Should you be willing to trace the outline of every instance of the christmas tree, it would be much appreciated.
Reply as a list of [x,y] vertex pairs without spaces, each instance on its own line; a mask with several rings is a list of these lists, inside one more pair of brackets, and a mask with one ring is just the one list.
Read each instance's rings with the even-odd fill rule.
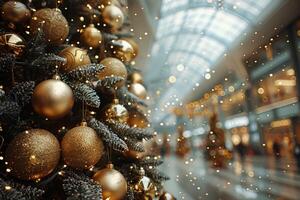
[[164,199],[171,197],[168,193],[163,192],[161,183],[169,178],[155,168],[162,163],[158,156],[143,154],[145,141],[153,138],[153,132],[144,113],[146,92],[139,70],[130,65],[137,54],[137,44],[133,41],[128,18],[128,8],[126,0],[35,0],[5,1],[1,0],[0,37],[0,86],[1,159],[0,182],[0,199],[18,200],[51,199],[108,199],[112,200],[125,199],[153,199],[157,197]]

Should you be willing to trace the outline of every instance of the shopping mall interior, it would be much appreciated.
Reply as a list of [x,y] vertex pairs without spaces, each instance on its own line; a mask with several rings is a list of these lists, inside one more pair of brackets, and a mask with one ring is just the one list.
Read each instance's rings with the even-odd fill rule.
[[142,72],[149,98],[152,127],[157,131],[157,145],[165,162],[162,168],[171,178],[164,186],[179,199],[238,199],[276,199],[284,200],[300,198],[300,127],[299,108],[300,44],[300,1],[294,0],[157,0],[153,1],[143,0],[131,0],[130,4],[132,24],[140,47],[140,53],[135,62]]

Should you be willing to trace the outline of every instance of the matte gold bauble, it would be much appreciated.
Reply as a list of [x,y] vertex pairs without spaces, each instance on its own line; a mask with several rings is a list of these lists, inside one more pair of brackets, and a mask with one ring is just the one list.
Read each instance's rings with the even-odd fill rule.
[[114,99],[113,103],[107,105],[102,111],[103,116],[105,121],[111,122],[126,123],[127,123],[128,117],[128,112],[126,108],[123,105],[119,104],[119,103],[118,99]]
[[88,47],[98,48],[101,44],[102,40],[102,35],[100,31],[92,24],[91,24],[87,27],[81,32],[80,39],[83,44]]
[[95,181],[101,186],[103,199],[116,200],[121,200],[126,195],[127,191],[127,183],[123,175],[118,171],[114,169],[112,164],[109,164],[106,168],[98,171],[94,174],[93,179]]
[[102,13],[102,16],[104,23],[108,24],[112,29],[112,31],[115,31],[122,27],[122,26],[124,22],[124,15],[120,8],[114,5],[109,5],[105,7]]
[[0,52],[9,53],[11,53],[15,55],[16,57],[20,57],[24,52],[25,46],[26,48],[24,39],[16,34],[10,33],[12,34],[5,34],[0,36]]
[[174,196],[169,193],[165,192],[159,197],[159,200],[176,200]]
[[144,82],[143,77],[140,73],[137,72],[133,72],[130,76],[129,78],[132,83],[138,83],[142,84]]
[[121,60],[122,62],[129,63],[136,57],[136,53],[133,47],[128,41],[121,39],[114,41],[115,44],[113,48],[113,52],[114,56]]
[[2,7],[2,18],[7,21],[13,23],[24,23],[30,19],[31,15],[30,11],[23,3],[16,1],[9,1],[5,3],[4,3]]
[[70,87],[65,83],[59,80],[51,79],[42,82],[37,85],[34,90],[32,98],[32,104],[35,111],[39,114],[50,119],[57,119],[63,117],[69,113],[72,108],[74,104],[74,100],[73,93]]
[[86,169],[91,167],[95,165],[99,161],[103,154],[104,150],[104,146],[102,141],[95,131],[91,128],[83,124],[83,125],[73,128],[66,133],[63,138],[61,143],[63,158],[65,163],[69,166],[78,169]]
[[55,136],[46,130],[40,129],[33,129],[26,131],[19,134],[10,142],[6,150],[5,155],[5,159],[7,163],[7,166],[10,171],[11,175],[17,178],[24,180],[34,180],[42,178],[50,174],[56,167],[59,161],[60,157],[60,146],[58,141]]
[[60,69],[61,69],[64,71],[68,72],[78,68],[79,67],[85,65],[91,64],[91,60],[90,59],[87,51],[83,49],[76,47],[71,46],[66,48],[59,53],[59,57],[60,56],[66,59],[68,61],[63,65],[62,65]]
[[146,116],[139,112],[129,112],[129,115],[127,123],[130,126],[140,128],[147,128],[149,124],[149,122]]
[[142,84],[138,83],[134,83],[132,84],[131,84],[129,88],[129,92],[133,93],[133,94],[142,99],[146,99],[147,95],[147,92],[145,88]]
[[33,34],[37,33],[40,28],[43,32],[47,41],[51,44],[57,45],[63,43],[67,37],[69,33],[69,26],[67,21],[65,17],[64,17],[59,9],[55,9],[46,8],[39,10],[34,13],[30,24],[30,29]]
[[140,152],[132,150],[129,150],[125,152],[122,154],[129,158],[138,160],[144,158],[146,154],[144,153],[146,152]]
[[98,76],[100,80],[102,80],[107,77],[113,77],[115,76],[124,78],[124,81],[123,81],[116,85],[119,87],[120,87],[124,85],[127,78],[127,70],[124,64],[119,60],[115,58],[109,57],[104,59],[99,63],[101,64],[105,67],[99,74]]

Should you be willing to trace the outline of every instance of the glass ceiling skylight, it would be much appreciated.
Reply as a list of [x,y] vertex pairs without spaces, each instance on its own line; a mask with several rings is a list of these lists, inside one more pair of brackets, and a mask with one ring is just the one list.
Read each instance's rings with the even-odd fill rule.
[[[186,80],[188,77],[193,83],[202,79],[206,69],[213,68],[216,63],[241,35],[249,30],[248,29],[258,21],[262,13],[272,2],[272,0],[162,0],[161,18],[158,24],[155,47],[152,51],[153,60],[159,60],[160,65],[165,67],[167,66],[172,70],[168,70],[169,75],[176,75],[178,81],[174,86],[179,88],[183,86],[180,80]],[[186,66],[188,71],[175,73],[176,66],[180,64]],[[176,88],[171,91],[178,91]],[[162,99],[168,99],[167,96]],[[201,70],[202,74],[198,74]]]

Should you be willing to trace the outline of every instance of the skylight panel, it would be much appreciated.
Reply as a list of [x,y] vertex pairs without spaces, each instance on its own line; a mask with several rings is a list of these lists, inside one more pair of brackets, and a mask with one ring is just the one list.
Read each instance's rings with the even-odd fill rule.
[[157,38],[159,38],[166,35],[177,33],[181,28],[182,22],[183,24],[184,15],[185,15],[184,11],[180,11],[182,12],[177,12],[176,14],[165,17],[160,20],[159,23],[157,31]]
[[177,9],[182,8],[186,6],[184,5],[188,5],[188,0],[163,0],[161,12],[162,14],[163,15],[168,12],[171,12],[173,10],[179,10]]
[[212,62],[216,61],[220,55],[224,52],[226,48],[225,45],[213,39],[206,36],[206,37],[201,38],[201,41],[199,42],[197,47],[196,50],[199,54],[208,60]]

